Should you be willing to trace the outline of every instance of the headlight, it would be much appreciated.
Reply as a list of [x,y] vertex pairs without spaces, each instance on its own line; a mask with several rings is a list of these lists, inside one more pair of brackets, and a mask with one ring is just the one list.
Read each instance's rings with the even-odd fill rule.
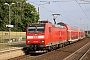
[[41,40],[41,42],[44,42],[44,40]]
[[29,40],[28,43],[30,42]]

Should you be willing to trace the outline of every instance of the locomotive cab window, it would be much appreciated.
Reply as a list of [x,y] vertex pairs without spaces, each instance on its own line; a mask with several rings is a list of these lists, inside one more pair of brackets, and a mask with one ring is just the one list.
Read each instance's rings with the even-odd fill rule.
[[46,26],[43,24],[32,24],[34,25],[29,25],[28,28],[28,32],[44,32],[44,28]]
[[36,28],[34,27],[28,27],[28,32],[35,32],[36,30]]

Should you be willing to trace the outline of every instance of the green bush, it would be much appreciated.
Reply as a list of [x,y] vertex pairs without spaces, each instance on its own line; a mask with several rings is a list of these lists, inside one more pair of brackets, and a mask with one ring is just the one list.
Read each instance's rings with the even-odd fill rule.
[[88,38],[90,38],[90,34],[86,34],[84,35]]

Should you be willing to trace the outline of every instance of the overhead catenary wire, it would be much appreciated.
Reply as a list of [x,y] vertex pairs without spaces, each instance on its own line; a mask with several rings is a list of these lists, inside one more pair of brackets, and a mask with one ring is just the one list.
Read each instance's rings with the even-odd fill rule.
[[[40,5],[40,7],[41,7],[49,11],[49,12],[51,12],[51,13],[56,13],[54,11],[52,11]],[[73,21],[63,16],[63,15],[61,15],[64,18],[68,20],[73,22]],[[35,2],[30,1],[32,3],[39,6],[39,4],[36,3]],[[55,2],[55,3],[60,1],[51,1],[51,2]],[[48,2],[48,1],[41,1],[41,2]],[[75,23],[78,24],[78,23]],[[50,1],[49,1],[50,2]]]
[[[78,3],[80,4],[84,4],[85,7],[86,8],[85,4],[86,6],[86,4],[90,4],[90,3],[90,1],[86,1],[82,0],[85,2],[89,2],[89,3]],[[81,20],[83,18],[80,19],[82,23],[83,24],[87,25]]]
[[[63,18],[68,20],[71,21],[73,22],[71,23],[77,23],[74,25],[72,25],[78,27],[76,26],[78,23],[74,22],[71,20],[63,16],[62,15]],[[79,25],[80,25],[81,24],[79,24]]]
[[[51,2],[55,3],[60,2],[71,2],[69,1],[48,1]],[[89,19],[87,15],[85,13],[83,9],[82,10],[88,19]],[[79,24],[69,19],[68,20],[73,22],[77,24]],[[49,2],[47,1],[39,1],[42,2]],[[81,5],[80,7],[82,8]],[[66,19],[65,16],[64,18]],[[59,7],[60,7],[60,6],[59,5]]]
[[[69,19],[69,17],[67,18],[62,15],[59,15],[66,19],[72,22],[73,23],[74,22],[75,24],[75,25],[79,24],[77,25],[82,25],[79,23],[77,23],[73,21],[74,20]],[[56,3],[59,8],[61,8],[57,3],[59,2],[54,2],[52,3]],[[65,12],[67,13],[66,10]],[[69,16],[68,13],[67,15]],[[78,26],[76,26],[76,27],[77,27]]]
[[77,1],[78,0],[75,0],[81,9],[82,11],[85,15],[89,21],[90,21],[90,20],[87,15],[84,11],[81,6]]
[[55,13],[55,12],[48,9],[34,2],[28,1],[34,4],[43,8],[50,12]]
[[[53,11],[48,9],[48,8],[41,6],[39,7],[41,7],[48,11],[52,13],[56,13]],[[38,6],[40,5],[38,4],[33,1],[34,2],[30,1],[32,3]],[[73,22],[73,21],[63,16],[62,14],[60,15],[64,17],[62,18],[68,19],[68,20]],[[52,1],[49,3],[54,2],[56,3],[60,1]],[[85,13],[83,9],[82,10],[83,12],[87,17],[89,19],[87,15]],[[78,24],[79,23],[74,22],[74,23]],[[81,5],[80,8],[82,8]],[[44,2],[43,0],[42,2]],[[75,1],[76,0],[74,0],[74,1]],[[45,2],[46,2],[46,1],[45,0]],[[79,20],[80,20],[80,19],[79,18]]]
[[[72,20],[70,19],[68,19],[69,17],[68,18],[64,17],[65,19],[68,19],[70,21],[74,22],[74,23],[79,24]],[[55,2],[59,8],[61,8],[60,5],[59,5]],[[69,16],[69,14],[62,8],[66,13]],[[75,17],[72,18],[77,19]],[[72,15],[70,15],[71,17]],[[62,15],[61,16],[63,17]],[[79,25],[80,25],[80,24]]]

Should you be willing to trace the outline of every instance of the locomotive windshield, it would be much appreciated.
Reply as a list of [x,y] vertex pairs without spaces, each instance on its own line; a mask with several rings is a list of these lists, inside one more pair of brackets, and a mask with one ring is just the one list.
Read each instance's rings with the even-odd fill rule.
[[44,32],[44,30],[45,24],[32,24],[34,25],[29,25],[28,28],[28,32]]

